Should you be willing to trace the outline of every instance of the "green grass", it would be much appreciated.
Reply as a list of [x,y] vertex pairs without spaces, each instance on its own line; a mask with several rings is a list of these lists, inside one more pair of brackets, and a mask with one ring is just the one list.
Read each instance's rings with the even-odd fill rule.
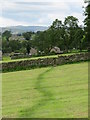
[[83,63],[78,63],[65,65],[54,67],[40,68],[31,70],[21,71],[17,72],[3,73],[2,78],[3,78],[2,83],[2,92],[3,98],[2,96],[3,104],[3,117],[14,117],[19,118],[17,117],[34,118],[83,118],[88,117],[88,62],[81,62]]
[[6,61],[10,61],[12,59],[8,56],[3,56],[3,59],[1,60]]
[[51,55],[47,56],[34,57],[28,58],[15,59],[11,60],[12,59],[8,56],[3,56],[2,62],[1,60],[0,63],[9,62],[19,61],[26,60],[30,60],[42,58],[57,58],[59,56],[57,55],[61,56],[65,56],[72,55],[77,53],[78,54],[87,52],[88,51],[78,52],[74,52],[73,50],[73,52],[65,54]]

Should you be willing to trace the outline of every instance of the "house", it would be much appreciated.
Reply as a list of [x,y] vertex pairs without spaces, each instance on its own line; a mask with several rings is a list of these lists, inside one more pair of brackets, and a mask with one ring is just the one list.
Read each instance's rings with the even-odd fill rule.
[[37,55],[37,50],[35,48],[31,48],[30,50],[30,54],[28,55]]
[[64,52],[60,50],[60,48],[55,46],[55,47],[52,48],[50,52],[53,53],[59,54]]

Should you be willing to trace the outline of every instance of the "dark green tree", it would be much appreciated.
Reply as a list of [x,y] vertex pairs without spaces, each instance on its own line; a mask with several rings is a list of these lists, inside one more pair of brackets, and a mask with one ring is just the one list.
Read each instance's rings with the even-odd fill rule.
[[32,41],[31,38],[33,33],[34,35],[34,32],[26,32],[22,34],[27,41],[25,41],[25,45],[28,55],[30,52],[30,50],[32,45]]
[[63,26],[62,21],[61,21],[57,19],[54,21],[53,22],[50,28],[49,27],[49,32],[51,39],[51,48],[57,46],[59,47],[59,45],[61,41],[61,35]]
[[10,48],[11,48],[11,51],[14,52],[19,51],[21,49],[21,45],[20,41],[16,40],[18,41],[14,40],[10,40],[12,41],[8,41],[10,42],[8,43]]
[[8,41],[9,41],[9,37],[10,38],[12,34],[11,35],[11,31],[6,30],[6,31],[2,33],[2,37],[6,39]]
[[73,47],[73,45],[75,33],[77,31],[78,27],[78,22],[79,22],[77,18],[72,16],[67,16],[69,17],[65,18],[64,24],[65,30],[66,35],[64,35],[68,37],[66,38],[68,38],[66,42],[67,42],[68,49],[72,49]]
[[85,0],[85,2],[87,5],[85,9],[85,15],[86,17],[84,21],[85,29],[85,35],[87,43],[87,47],[90,52],[90,1],[89,0]]
[[26,48],[28,55],[30,53],[31,45],[31,41],[30,40],[28,41],[26,40],[22,42],[22,47],[25,48]]
[[9,48],[9,43],[6,39],[2,39],[2,52],[4,53],[8,53],[12,52],[10,46]]
[[74,40],[73,40],[72,44],[75,49],[80,49],[80,51],[82,51],[84,42],[84,29],[82,27],[78,27],[75,32],[74,36]]
[[26,40],[30,40],[31,38],[31,34],[32,36],[33,32],[26,32],[22,34],[23,36]]

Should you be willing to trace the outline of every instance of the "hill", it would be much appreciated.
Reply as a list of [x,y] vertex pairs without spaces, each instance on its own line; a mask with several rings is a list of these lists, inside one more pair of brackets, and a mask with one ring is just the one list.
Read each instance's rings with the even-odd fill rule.
[[45,26],[11,26],[9,27],[3,27],[1,28],[0,26],[0,32],[4,32],[5,30],[9,30],[10,31],[14,34],[26,32],[30,31],[34,32],[47,30],[49,28]]

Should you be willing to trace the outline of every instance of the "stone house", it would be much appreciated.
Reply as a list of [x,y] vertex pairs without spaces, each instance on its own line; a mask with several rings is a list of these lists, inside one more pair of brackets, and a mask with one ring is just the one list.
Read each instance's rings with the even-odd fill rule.
[[37,49],[33,48],[30,49],[30,54],[28,55],[37,55],[38,51],[37,53]]
[[50,52],[52,53],[53,52],[57,54],[63,53],[64,52],[60,50],[60,48],[55,46],[55,47],[52,48]]

